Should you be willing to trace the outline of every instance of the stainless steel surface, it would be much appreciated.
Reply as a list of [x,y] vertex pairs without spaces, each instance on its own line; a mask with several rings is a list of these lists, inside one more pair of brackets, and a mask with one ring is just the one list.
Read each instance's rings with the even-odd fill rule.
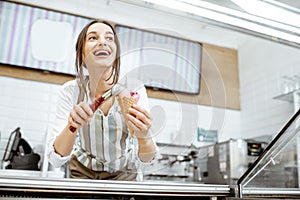
[[204,183],[215,184],[224,184],[235,185],[237,181],[254,161],[257,159],[258,155],[251,155],[249,144],[253,144],[253,143],[262,145],[263,148],[265,142],[253,140],[249,141],[241,139],[233,140],[235,139],[230,139],[230,140],[220,143],[199,148],[202,155],[203,155],[199,163],[199,167],[201,172],[202,180]]
[[55,178],[63,178],[65,177],[65,173],[63,171],[59,170],[55,170],[49,171],[51,170],[44,172],[46,171],[28,170],[23,170],[5,169],[1,169],[0,172],[0,177],[2,176],[9,177],[13,176],[21,178],[34,177],[40,178],[44,177]]
[[0,176],[0,191],[23,191],[25,187],[27,192],[41,192],[45,191],[55,193],[67,193],[95,194],[136,195],[155,196],[159,195],[160,196],[231,196],[231,191],[229,185],[216,185],[194,184],[167,183],[147,182],[112,181],[96,180],[72,179],[50,179],[32,178],[20,179],[20,177],[10,177]]
[[295,189],[287,188],[280,188],[282,189],[274,188],[267,188],[269,189],[263,188],[246,188],[242,190],[244,195],[260,196],[264,195],[264,196],[268,195],[269,196],[279,195],[286,196],[300,196],[300,190],[296,188]]
[[[158,160],[159,162],[155,163],[148,172],[144,174],[144,180],[147,181],[151,180],[160,181],[173,181],[185,183],[197,183],[234,185],[237,181],[254,161],[258,156],[253,151],[258,149],[252,148],[248,145],[255,144],[261,145],[262,149],[265,145],[265,143],[260,137],[258,141],[253,139],[247,141],[242,139],[234,140],[232,139],[227,141],[198,148],[182,146],[174,146],[168,145],[168,151],[163,152]],[[163,145],[158,144],[159,148],[163,150]],[[270,141],[271,136],[266,136]],[[174,154],[170,154],[170,152],[178,152]],[[259,149],[260,153],[263,150]]]
[[191,146],[168,144],[168,145],[161,143],[157,143],[160,150],[160,154],[157,162],[153,163],[151,167],[147,170],[145,170],[144,177],[144,181],[161,181],[165,182],[170,181],[168,182],[191,183],[197,183],[201,182],[200,177],[200,172],[198,166],[197,149],[190,147]]

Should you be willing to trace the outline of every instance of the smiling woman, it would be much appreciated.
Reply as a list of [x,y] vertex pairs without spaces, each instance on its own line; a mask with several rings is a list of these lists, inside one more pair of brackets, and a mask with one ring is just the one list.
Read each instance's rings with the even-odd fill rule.
[[[138,85],[134,88],[128,88],[129,79],[125,81],[125,88],[118,96],[118,98],[123,98],[125,94],[132,90],[140,94],[139,101],[128,107],[126,113],[122,112],[119,103],[115,97],[106,99],[106,92],[112,89],[119,81],[120,57],[119,42],[113,26],[106,22],[94,20],[87,24],[80,33],[76,45],[76,66],[79,79],[65,83],[61,89],[58,102],[56,118],[52,135],[49,139],[48,144],[48,152],[49,160],[54,166],[59,167],[69,161],[70,176],[74,178],[82,178],[114,180],[137,180],[138,174],[142,169],[142,165],[151,164],[156,158],[155,156],[157,149],[150,130],[152,117],[149,112],[148,99],[144,85]],[[88,105],[100,97],[105,99],[95,111]],[[88,74],[83,74],[83,68],[87,68]],[[128,129],[132,130],[130,135]]]

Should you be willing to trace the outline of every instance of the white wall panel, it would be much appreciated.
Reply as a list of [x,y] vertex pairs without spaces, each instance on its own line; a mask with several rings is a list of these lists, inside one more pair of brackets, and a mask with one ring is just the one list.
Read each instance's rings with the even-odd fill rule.
[[283,93],[281,89],[282,85],[281,76],[286,75],[291,76],[300,73],[300,67],[296,68],[296,63],[300,63],[300,53],[299,49],[293,48],[263,40],[251,39],[239,48],[239,70],[240,84],[241,106],[241,130],[243,137],[248,138],[266,134],[267,135],[272,135],[276,134],[292,115],[294,111],[292,103],[281,101],[273,98]]

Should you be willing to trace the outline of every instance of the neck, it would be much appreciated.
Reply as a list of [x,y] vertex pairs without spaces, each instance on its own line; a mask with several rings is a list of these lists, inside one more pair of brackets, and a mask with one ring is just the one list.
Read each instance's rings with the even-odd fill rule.
[[107,80],[108,76],[109,77],[111,70],[111,68],[107,68],[104,70],[94,70],[93,72],[89,72],[90,76],[90,92],[91,98],[97,98],[101,96],[108,90],[112,87],[111,83],[112,83],[113,76],[109,79]]

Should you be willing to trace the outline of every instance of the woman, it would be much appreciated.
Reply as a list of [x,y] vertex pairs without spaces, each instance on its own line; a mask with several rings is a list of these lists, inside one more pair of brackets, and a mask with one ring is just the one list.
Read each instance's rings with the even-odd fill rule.
[[[129,110],[127,115],[123,116],[120,107],[115,97],[107,99],[99,107],[94,114],[89,105],[97,98],[101,96],[115,85],[119,81],[120,57],[120,48],[118,39],[114,29],[109,23],[95,20],[85,26],[78,37],[76,47],[76,68],[78,75],[77,79],[64,84],[60,92],[55,124],[54,125],[52,136],[48,142],[48,154],[50,162],[56,167],[58,167],[69,161],[70,176],[74,178],[108,179],[119,180],[135,180],[136,176],[136,170],[142,163],[149,163],[154,160],[156,149],[156,145],[151,136],[150,130],[151,124],[151,117],[148,111],[148,99],[144,85],[136,91],[139,95],[138,105],[134,104]],[[135,137],[131,139],[127,129],[133,130]],[[86,68],[88,72],[88,76],[83,75]],[[76,128],[75,132],[71,131],[70,126]]]

